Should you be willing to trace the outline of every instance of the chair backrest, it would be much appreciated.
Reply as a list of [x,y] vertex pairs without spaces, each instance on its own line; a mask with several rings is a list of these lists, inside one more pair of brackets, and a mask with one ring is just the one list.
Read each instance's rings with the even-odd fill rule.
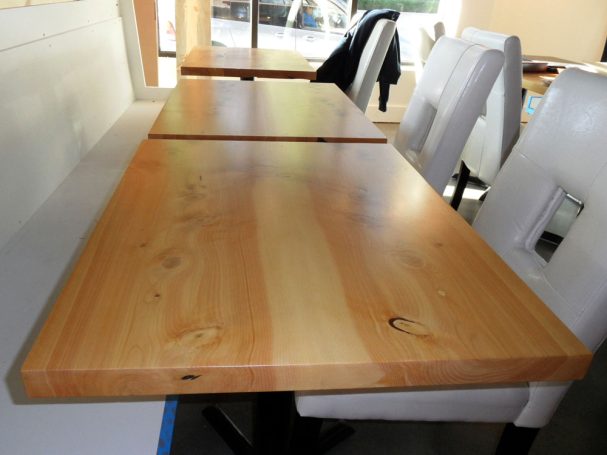
[[522,60],[520,39],[516,36],[505,35],[469,27],[463,31],[462,38],[471,42],[502,51],[505,57],[503,68],[494,85],[488,97],[485,112],[478,119],[472,131],[462,154],[462,159],[470,170],[470,174],[477,177],[487,184],[492,184],[500,168],[510,153],[519,136],[520,128],[522,77]]
[[418,46],[418,58],[422,66],[425,64],[429,56],[434,45],[439,38],[445,35],[445,27],[442,22],[438,22],[434,24],[434,37],[432,37],[425,27],[419,27]]
[[439,40],[438,39],[446,34],[445,26],[443,22],[439,21],[434,24],[433,29],[434,29],[435,41]]
[[422,77],[415,89],[400,125],[394,144],[399,151],[424,177],[433,186],[437,192],[442,193],[450,178],[472,128],[480,114],[492,86],[503,65],[503,52],[459,39],[443,36],[438,40],[429,57]]
[[[572,69],[564,72],[555,80],[497,177],[473,225],[479,233],[589,349],[596,351],[607,335],[607,242],[605,238],[607,227],[607,77]],[[567,194],[582,202],[583,208],[547,264],[535,251],[535,243]],[[532,384],[531,400],[515,424],[526,426],[543,425],[550,417],[567,389],[564,385]]]
[[364,112],[366,109],[374,86],[377,79],[396,29],[396,22],[388,19],[379,19],[375,25],[364,47],[354,80],[346,92],[350,99]]
[[432,37],[425,27],[421,27],[418,29],[418,33],[416,45],[417,53],[414,59],[414,67],[416,82],[420,81],[423,73],[423,69],[434,45],[439,38],[445,35],[445,25],[441,22],[434,23],[434,37]]

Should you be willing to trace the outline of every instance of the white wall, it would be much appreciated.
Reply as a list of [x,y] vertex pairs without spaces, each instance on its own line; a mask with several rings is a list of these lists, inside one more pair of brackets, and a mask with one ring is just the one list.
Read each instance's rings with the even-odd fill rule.
[[515,34],[520,37],[524,54],[554,56],[578,61],[593,62],[600,60],[607,35],[607,0],[533,0],[495,0],[491,26],[493,30],[504,33]]
[[0,249],[50,195],[82,158],[132,102],[134,97],[127,62],[121,21],[115,0],[88,0],[75,2],[0,10],[0,163]]
[[118,17],[118,9],[116,1],[108,0],[87,0],[83,1],[32,7],[24,7],[0,10],[0,51],[28,43],[106,20]]
[[[75,2],[0,10],[0,454],[135,454],[156,452],[163,400],[32,400],[25,397],[19,374],[20,366],[49,309],[66,271],[123,169],[123,165],[147,130],[158,110],[155,105],[143,112],[137,112],[129,70],[122,22],[116,0],[86,0]],[[94,146],[107,131],[102,146]],[[109,128],[121,117],[118,127]]]

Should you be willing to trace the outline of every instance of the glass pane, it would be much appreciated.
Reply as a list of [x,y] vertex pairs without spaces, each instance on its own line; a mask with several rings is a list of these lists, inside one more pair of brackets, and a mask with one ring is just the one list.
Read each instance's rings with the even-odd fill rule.
[[358,0],[358,11],[363,11],[371,9],[375,9],[386,8],[401,12],[400,16],[397,23],[401,52],[401,62],[414,62],[417,51],[415,47],[418,40],[419,29],[423,27],[431,30],[434,23],[438,20],[436,15],[439,6],[440,0]]
[[358,0],[358,9],[363,10],[386,8],[401,12],[430,13],[436,13],[437,11],[440,0]]
[[259,27],[258,44],[260,48],[292,49],[297,51],[308,58],[326,58],[336,46],[346,30],[348,23],[349,9],[347,0],[261,0],[259,12]]
[[175,0],[157,0],[157,20],[158,28],[159,50],[160,54],[172,53],[173,55],[176,51],[175,19]]
[[251,47],[251,27],[250,22],[251,0],[212,0],[211,39],[213,45],[232,47]]

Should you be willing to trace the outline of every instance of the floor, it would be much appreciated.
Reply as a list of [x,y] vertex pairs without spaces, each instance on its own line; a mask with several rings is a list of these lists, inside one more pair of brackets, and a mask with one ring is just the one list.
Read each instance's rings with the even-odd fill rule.
[[[448,455],[471,454],[480,455],[493,454],[503,428],[503,424],[354,421],[349,423],[357,432],[327,453],[335,455],[382,454],[443,454]],[[601,455],[607,453],[607,363],[607,345],[596,354],[590,371],[585,379],[574,384],[548,425],[541,430],[531,450],[531,455]],[[209,404],[219,404],[247,436],[251,434],[252,398],[251,394],[229,395],[199,395],[181,396],[178,406],[171,450],[171,455],[207,454],[220,455],[232,453],[201,416],[202,409]],[[471,223],[481,203],[478,199],[485,189],[472,186],[466,193],[458,212]],[[378,124],[389,138],[393,138],[396,131],[396,124]],[[554,250],[554,246],[546,244],[541,247],[547,256]],[[444,194],[452,193],[451,185]]]

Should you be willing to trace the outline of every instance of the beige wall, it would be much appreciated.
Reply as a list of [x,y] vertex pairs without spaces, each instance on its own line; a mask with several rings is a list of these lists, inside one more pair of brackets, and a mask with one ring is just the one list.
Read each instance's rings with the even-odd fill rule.
[[447,28],[447,33],[452,36],[459,36],[465,27],[471,26],[517,35],[521,38],[524,54],[549,55],[568,59],[586,61],[597,61],[601,56],[607,35],[607,0],[442,0],[439,13]]
[[[463,29],[469,26],[485,29],[490,29],[495,0],[442,0],[439,12],[443,21],[446,24],[447,34],[451,36],[460,36]],[[458,13],[459,8],[459,17],[453,15]]]
[[598,61],[601,56],[607,34],[607,0],[494,0],[493,17],[491,23],[491,29],[498,32],[516,34],[521,38],[523,52],[527,54],[555,56],[568,59],[584,61]]

